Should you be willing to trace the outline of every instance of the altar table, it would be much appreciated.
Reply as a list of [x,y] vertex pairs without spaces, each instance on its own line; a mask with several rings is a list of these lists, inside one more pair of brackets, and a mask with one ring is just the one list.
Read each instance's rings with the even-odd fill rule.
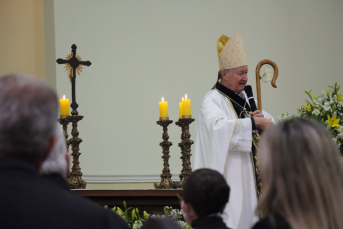
[[180,205],[179,201],[178,196],[182,191],[182,189],[166,189],[168,190],[160,189],[133,189],[111,190],[103,190],[81,189],[73,189],[72,191],[78,195],[85,197],[91,200],[97,204],[101,206],[106,205],[111,208],[114,206],[120,207],[124,212],[123,201],[126,201],[127,208],[130,207],[138,208],[141,216],[144,210],[149,214],[163,214],[163,206],[170,206],[174,209],[180,209]]

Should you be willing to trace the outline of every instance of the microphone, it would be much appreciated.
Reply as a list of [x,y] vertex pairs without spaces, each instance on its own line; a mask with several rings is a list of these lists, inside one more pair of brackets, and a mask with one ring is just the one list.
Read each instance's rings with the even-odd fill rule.
[[257,108],[254,97],[253,96],[252,87],[250,85],[246,85],[244,89],[248,97],[248,98],[252,112],[255,112],[253,111],[257,110]]

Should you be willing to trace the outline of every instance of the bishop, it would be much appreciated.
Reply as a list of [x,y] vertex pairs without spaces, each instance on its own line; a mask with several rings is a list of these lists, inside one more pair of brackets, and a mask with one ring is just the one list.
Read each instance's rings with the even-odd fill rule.
[[249,99],[244,91],[248,80],[248,67],[243,38],[239,34],[235,34],[230,38],[222,34],[217,43],[217,48],[219,63],[219,68],[218,79],[212,90],[207,93],[202,100],[198,114],[197,114],[194,145],[194,169],[205,168],[214,169],[223,174],[231,189],[229,201],[222,216],[228,227],[238,229],[251,228],[258,219],[258,217],[255,213],[258,197],[261,193],[261,184],[258,174],[255,143],[258,138],[258,132],[266,129],[274,123],[272,116],[264,111],[255,110],[257,104],[251,104],[254,99]]

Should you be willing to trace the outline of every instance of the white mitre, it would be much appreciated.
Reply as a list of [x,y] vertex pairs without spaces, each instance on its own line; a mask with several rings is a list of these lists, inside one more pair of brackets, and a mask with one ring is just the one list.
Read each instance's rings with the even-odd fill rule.
[[230,69],[248,65],[246,55],[244,42],[242,37],[238,34],[234,34],[231,38],[227,37],[228,36],[223,35],[218,39],[217,46],[218,55],[219,63],[219,68],[222,69]]

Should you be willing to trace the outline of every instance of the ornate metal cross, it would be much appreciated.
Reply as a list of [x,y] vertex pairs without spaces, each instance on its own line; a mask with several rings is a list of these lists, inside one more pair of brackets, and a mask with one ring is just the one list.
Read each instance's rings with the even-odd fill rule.
[[70,106],[75,112],[78,107],[78,105],[76,102],[75,88],[76,80],[76,71],[80,76],[80,71],[81,73],[83,68],[82,65],[88,66],[92,65],[90,61],[82,61],[81,57],[77,55],[76,56],[76,51],[77,47],[74,43],[71,47],[72,49],[72,53],[67,56],[65,61],[64,60],[60,58],[55,61],[59,64],[66,64],[65,69],[66,67],[66,71],[68,71],[70,80],[72,85],[72,102]]

